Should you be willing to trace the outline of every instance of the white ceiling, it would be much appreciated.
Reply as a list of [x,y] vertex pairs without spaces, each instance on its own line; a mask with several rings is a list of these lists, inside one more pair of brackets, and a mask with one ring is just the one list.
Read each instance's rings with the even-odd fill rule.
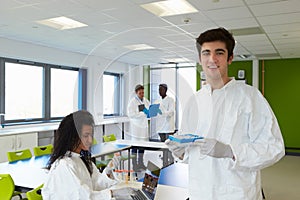
[[[198,9],[198,13],[164,17],[160,18],[143,9],[140,5],[146,3],[153,2],[153,0],[0,0],[0,37],[27,42],[89,55],[96,55],[106,58],[134,64],[145,64],[167,62],[166,59],[183,58],[192,63],[198,60],[195,45],[195,39],[202,32],[209,28],[222,27],[232,30],[258,27],[263,33],[257,34],[235,35],[237,43],[235,51],[236,60],[240,59],[237,55],[249,55],[249,59],[256,58],[260,59],[281,58],[300,58],[300,0],[188,0],[188,2]],[[87,27],[68,30],[58,30],[36,23],[36,21],[60,16],[65,16],[87,24]],[[154,49],[139,51],[132,51],[123,46],[142,43],[155,47]],[[188,23],[184,23],[184,19],[189,19]]]

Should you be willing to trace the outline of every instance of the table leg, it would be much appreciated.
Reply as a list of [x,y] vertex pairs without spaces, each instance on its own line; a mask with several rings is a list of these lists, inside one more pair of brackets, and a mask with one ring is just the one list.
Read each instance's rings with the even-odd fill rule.
[[132,149],[128,149],[128,171],[130,174],[130,161],[131,163],[130,154],[130,150]]
[[168,165],[168,149],[163,149],[163,165],[164,167]]

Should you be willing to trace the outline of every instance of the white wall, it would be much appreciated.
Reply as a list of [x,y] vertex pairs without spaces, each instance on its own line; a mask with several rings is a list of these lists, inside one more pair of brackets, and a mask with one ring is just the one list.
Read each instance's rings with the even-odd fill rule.
[[129,64],[110,60],[95,56],[66,51],[29,43],[2,38],[0,36],[0,57],[4,57],[39,62],[60,65],[75,67],[83,67],[88,69],[88,75],[87,108],[94,116],[96,121],[101,119],[103,114],[102,101],[102,86],[103,82],[102,76],[104,71],[123,73],[124,101],[124,114],[126,114],[127,103],[130,96],[134,90],[134,86],[139,83],[143,84],[143,71],[141,66],[133,66]]

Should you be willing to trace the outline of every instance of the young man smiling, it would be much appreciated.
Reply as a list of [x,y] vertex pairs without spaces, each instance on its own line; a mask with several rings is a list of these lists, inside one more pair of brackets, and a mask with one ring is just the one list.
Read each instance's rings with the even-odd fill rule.
[[284,144],[279,126],[275,116],[266,100],[257,89],[244,83],[238,83],[233,78],[228,78],[228,66],[232,63],[235,41],[232,35],[224,28],[218,28],[209,30],[201,34],[197,39],[197,47],[202,68],[206,76],[206,84],[189,101],[186,105],[183,114],[182,121],[181,134],[188,133],[193,133],[204,137],[204,139],[198,140],[194,143],[188,145],[184,145],[168,140],[166,142],[175,157],[177,157],[189,164],[189,191],[191,200],[203,199],[208,200],[262,200],[260,170],[275,163],[284,156]]

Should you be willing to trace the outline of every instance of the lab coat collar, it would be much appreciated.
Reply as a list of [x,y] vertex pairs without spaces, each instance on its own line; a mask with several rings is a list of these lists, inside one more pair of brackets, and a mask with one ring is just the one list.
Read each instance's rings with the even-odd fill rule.
[[73,157],[80,157],[80,154],[76,153],[77,152],[67,151],[65,155],[66,156],[70,156],[71,155]]
[[[229,78],[232,79],[221,88],[217,90],[224,90],[228,88],[229,87],[233,86],[236,82],[235,78],[233,77]],[[203,87],[203,89],[211,95],[212,93],[212,88],[210,84],[208,83],[206,83]]]

